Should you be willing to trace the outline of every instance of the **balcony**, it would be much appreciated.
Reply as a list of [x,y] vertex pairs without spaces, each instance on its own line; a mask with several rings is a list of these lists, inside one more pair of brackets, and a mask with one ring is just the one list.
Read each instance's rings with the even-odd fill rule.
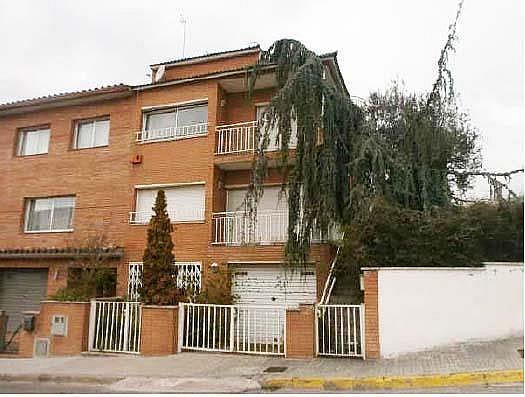
[[[249,215],[241,210],[235,212],[228,212],[214,213],[212,219],[212,224],[214,235],[212,244],[219,245],[269,244],[286,242],[288,235],[288,211],[258,211],[256,220],[253,225],[250,225]],[[339,239],[340,235],[334,227],[326,236],[322,236],[320,232],[314,232],[312,236],[312,242],[320,242]]]
[[194,137],[205,136],[208,131],[208,123],[199,123],[197,124],[179,126],[175,126],[158,129],[143,130],[136,133],[136,141],[140,143],[160,142]]
[[223,155],[241,153],[252,153],[255,149],[255,134],[258,127],[258,122],[256,121],[217,126],[216,129],[217,138],[216,155]]

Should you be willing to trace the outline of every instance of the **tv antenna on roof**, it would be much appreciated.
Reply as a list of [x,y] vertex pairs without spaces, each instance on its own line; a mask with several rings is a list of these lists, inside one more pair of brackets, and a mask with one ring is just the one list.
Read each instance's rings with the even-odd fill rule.
[[183,14],[184,13],[181,13],[179,18],[179,22],[183,25],[183,37],[182,54],[182,58],[184,58],[185,54],[186,36],[186,28],[187,20]]

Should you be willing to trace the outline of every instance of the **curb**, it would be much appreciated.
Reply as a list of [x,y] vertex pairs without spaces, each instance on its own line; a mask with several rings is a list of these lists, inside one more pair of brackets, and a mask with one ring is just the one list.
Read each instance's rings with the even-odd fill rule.
[[103,385],[111,384],[126,378],[124,377],[111,377],[83,375],[60,375],[38,374],[22,374],[18,375],[4,374],[0,374],[0,381],[11,382],[45,382],[68,383],[91,383]]
[[260,380],[263,389],[278,389],[282,388],[291,389],[353,390],[394,389],[426,388],[447,387],[451,386],[485,384],[523,382],[524,378],[523,370],[505,370],[501,371],[467,372],[461,373],[426,375],[404,376],[391,376],[359,378],[349,378],[341,377],[337,378],[323,377],[308,377],[274,378]]

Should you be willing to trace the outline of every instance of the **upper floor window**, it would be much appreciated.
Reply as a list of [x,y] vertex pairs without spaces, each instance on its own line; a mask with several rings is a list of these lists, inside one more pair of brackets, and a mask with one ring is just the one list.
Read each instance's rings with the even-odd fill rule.
[[[278,128],[276,122],[271,128],[267,116],[265,113],[268,107],[267,105],[256,105],[256,113],[257,121],[262,124],[263,132],[268,131],[269,140],[267,150],[272,151],[279,150],[281,146],[280,144],[280,140],[278,137]],[[291,124],[291,133],[289,141],[289,148],[297,148],[297,121],[292,119]],[[262,139],[262,133],[261,136]]]
[[17,154],[20,156],[24,156],[49,153],[48,152],[50,133],[50,129],[47,127],[39,127],[37,128],[31,128],[20,130],[18,137],[18,145]]
[[[184,185],[163,187],[166,196],[168,212],[171,222],[199,222],[204,220],[205,198],[205,184],[193,184],[191,185]],[[137,189],[136,204],[136,211],[130,213],[130,223],[144,224],[148,223],[153,213],[153,209],[159,188],[143,188]]]
[[25,232],[38,232],[61,231],[72,231],[73,214],[75,205],[75,196],[64,196],[60,197],[37,198],[27,200],[26,206],[25,227]]
[[103,119],[81,120],[76,122],[75,125],[74,148],[79,149],[96,147],[107,146],[109,141],[109,134],[110,122],[108,118]]
[[137,141],[153,141],[168,140],[207,134],[208,120],[208,108],[207,104],[200,104],[191,106],[177,107],[166,109],[151,111],[144,114],[143,130],[137,134]]

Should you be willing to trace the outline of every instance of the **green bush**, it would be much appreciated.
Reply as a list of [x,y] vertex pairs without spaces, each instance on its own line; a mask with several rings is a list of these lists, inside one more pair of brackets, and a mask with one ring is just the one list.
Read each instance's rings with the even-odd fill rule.
[[342,270],[349,273],[349,268],[359,268],[368,266],[381,267],[403,267],[418,266],[441,267],[466,266],[478,266],[484,261],[523,261],[523,199],[494,204],[481,202],[468,206],[445,208],[437,208],[428,213],[400,208],[379,200],[374,205],[367,220],[345,227],[345,239],[341,259],[345,265]]

